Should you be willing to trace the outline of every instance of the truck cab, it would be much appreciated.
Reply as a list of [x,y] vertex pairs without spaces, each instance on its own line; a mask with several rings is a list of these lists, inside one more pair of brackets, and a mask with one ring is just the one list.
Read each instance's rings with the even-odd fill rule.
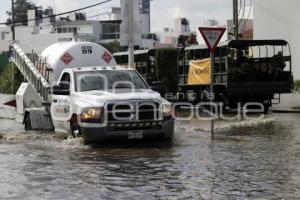
[[58,84],[53,87],[53,92],[51,110],[53,122],[56,131],[69,133],[73,136],[83,136],[85,143],[100,142],[108,139],[141,139],[160,138],[164,140],[171,141],[173,137],[174,127],[174,120],[172,116],[171,104],[161,97],[159,93],[153,91],[147,84],[137,71],[118,66],[111,67],[83,67],[63,70],[59,80]]

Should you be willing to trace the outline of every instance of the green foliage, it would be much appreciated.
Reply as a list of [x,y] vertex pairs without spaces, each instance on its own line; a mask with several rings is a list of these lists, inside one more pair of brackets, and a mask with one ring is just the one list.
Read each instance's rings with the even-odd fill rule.
[[167,91],[171,92],[175,92],[177,89],[177,52],[175,48],[167,48],[165,49],[158,49],[156,53],[156,74],[157,80],[165,82],[167,87]]
[[105,44],[102,44],[102,46],[106,48],[108,50],[113,54],[113,53],[120,52],[121,50],[120,42],[116,40],[113,41]]
[[300,80],[296,80],[294,84],[294,89],[299,92],[300,92]]
[[[17,23],[25,26],[29,24],[26,22],[27,18],[27,12],[28,10],[32,10],[37,8],[34,3],[31,2],[27,0],[15,0],[15,21],[22,21],[22,23]],[[7,21],[8,24],[12,22],[12,13],[11,11],[7,11],[8,18]]]
[[[23,82],[24,78],[17,68],[14,66],[13,70],[11,64],[7,64],[3,71],[0,74],[0,93],[13,94],[11,93],[15,94],[22,82]],[[13,71],[14,76],[14,80],[12,83],[12,72]],[[12,84],[13,84],[14,87],[14,91],[12,91]]]
[[0,54],[0,74],[4,69],[5,67],[8,63],[8,56],[4,54]]

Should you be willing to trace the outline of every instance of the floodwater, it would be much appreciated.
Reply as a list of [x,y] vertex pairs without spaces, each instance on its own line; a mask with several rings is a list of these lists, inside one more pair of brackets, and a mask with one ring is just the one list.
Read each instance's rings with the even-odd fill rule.
[[126,146],[108,147],[99,147],[83,146],[81,139],[66,139],[56,134],[35,132],[24,133],[22,126],[13,121],[0,119],[0,199],[71,199],[88,199],[92,200],[105,199],[214,199],[300,199],[300,115],[294,114],[274,114],[263,120],[219,125],[215,141],[211,140],[203,122],[196,121],[176,122],[176,134],[174,144],[170,146],[163,144],[134,144]]

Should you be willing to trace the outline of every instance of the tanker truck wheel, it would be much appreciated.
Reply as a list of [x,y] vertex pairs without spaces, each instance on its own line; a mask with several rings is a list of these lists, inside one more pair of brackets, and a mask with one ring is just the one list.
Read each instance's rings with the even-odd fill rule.
[[32,130],[31,122],[30,115],[29,113],[26,113],[24,119],[24,126],[26,131]]

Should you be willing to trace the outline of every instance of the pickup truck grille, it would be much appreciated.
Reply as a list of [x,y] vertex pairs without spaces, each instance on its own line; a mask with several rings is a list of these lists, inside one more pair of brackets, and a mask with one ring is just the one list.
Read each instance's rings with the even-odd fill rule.
[[161,113],[160,110],[160,104],[159,102],[147,101],[138,101],[130,102],[125,101],[127,102],[111,102],[107,103],[106,108],[106,119],[108,123],[113,122],[141,122],[154,121],[158,121],[162,119]]

